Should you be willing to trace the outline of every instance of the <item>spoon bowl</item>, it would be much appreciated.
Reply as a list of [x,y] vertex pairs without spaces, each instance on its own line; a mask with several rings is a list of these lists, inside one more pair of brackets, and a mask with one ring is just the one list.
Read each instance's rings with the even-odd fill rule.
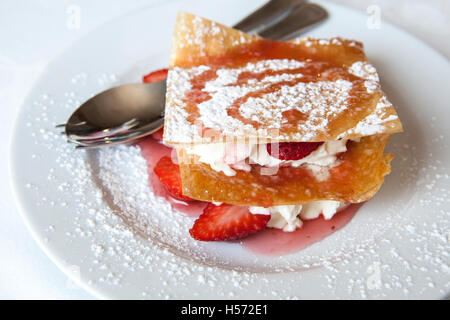
[[140,131],[145,130],[149,135],[163,126],[165,100],[166,80],[153,83],[138,83],[128,84],[111,88],[91,98],[81,105],[71,116],[65,126],[65,132],[69,140],[74,141],[98,139],[118,134],[125,134],[131,131]]

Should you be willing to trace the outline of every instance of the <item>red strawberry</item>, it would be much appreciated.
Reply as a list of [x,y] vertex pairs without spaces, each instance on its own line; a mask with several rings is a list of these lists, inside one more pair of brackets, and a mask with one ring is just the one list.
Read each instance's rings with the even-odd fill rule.
[[151,83],[161,81],[167,78],[168,70],[169,69],[162,69],[160,70],[154,71],[144,76],[143,77],[143,82],[146,83]]
[[163,137],[164,129],[162,128],[152,134],[151,135],[155,140],[162,141],[163,139]]
[[283,142],[278,144],[279,146],[278,154],[276,154],[276,150],[274,150],[272,155],[272,144],[267,144],[267,150],[270,155],[275,157],[281,160],[298,160],[303,158],[307,156],[318,148],[324,142]]
[[223,204],[219,206],[209,203],[204,210],[202,214],[195,222],[190,232],[191,235],[194,239],[202,241],[218,241],[235,239],[240,238],[264,229],[270,219],[270,215],[254,214],[250,213],[248,207],[230,205],[228,204]]
[[167,191],[173,198],[184,201],[191,201],[194,200],[182,194],[182,187],[181,183],[180,170],[178,165],[172,162],[171,158],[169,156],[165,156],[160,159],[154,168],[154,172],[158,177],[161,182]]

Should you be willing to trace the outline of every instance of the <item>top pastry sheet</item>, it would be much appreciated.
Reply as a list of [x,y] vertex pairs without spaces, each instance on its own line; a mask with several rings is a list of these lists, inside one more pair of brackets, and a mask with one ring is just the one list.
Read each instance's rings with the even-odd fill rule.
[[278,142],[311,142],[344,139],[351,139],[378,134],[390,134],[402,131],[402,125],[394,108],[381,89],[377,72],[367,60],[360,42],[340,38],[324,39],[301,38],[288,42],[271,41],[255,37],[217,23],[182,11],[177,18],[171,52],[167,89],[164,134],[164,143],[172,146],[216,142],[241,142],[250,140],[257,143]]

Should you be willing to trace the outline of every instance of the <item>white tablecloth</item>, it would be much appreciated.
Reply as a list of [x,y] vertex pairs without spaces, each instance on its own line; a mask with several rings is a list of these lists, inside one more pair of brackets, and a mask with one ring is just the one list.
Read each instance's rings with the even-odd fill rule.
[[[98,0],[94,1],[84,0],[63,1],[55,0],[1,0],[0,5],[0,97],[1,115],[0,138],[0,299],[92,299],[91,295],[71,283],[67,278],[45,255],[34,241],[21,218],[14,202],[9,182],[8,160],[9,156],[9,143],[14,119],[23,99],[41,72],[49,62],[72,43],[95,28],[116,17],[139,8],[162,2],[164,0]],[[331,0],[335,2],[346,4],[366,12],[370,6],[378,6],[382,18],[403,28],[420,38],[449,58],[450,54],[450,0]],[[75,10],[80,10],[79,20],[73,19]]]

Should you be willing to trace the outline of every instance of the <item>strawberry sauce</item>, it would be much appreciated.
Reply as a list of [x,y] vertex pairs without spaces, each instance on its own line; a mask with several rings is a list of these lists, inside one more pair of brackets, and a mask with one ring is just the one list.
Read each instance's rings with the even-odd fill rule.
[[332,234],[343,227],[350,222],[362,204],[352,204],[334,215],[330,220],[326,220],[321,216],[315,219],[303,221],[303,226],[292,232],[285,232],[279,229],[267,228],[261,232],[255,234],[241,240],[242,245],[249,251],[258,255],[271,256],[281,256],[299,251],[319,241]]
[[142,155],[146,159],[149,178],[149,183],[156,196],[164,197],[172,206],[173,208],[187,216],[194,217],[198,217],[203,211],[207,204],[206,202],[195,201],[189,202],[182,201],[172,198],[166,191],[153,170],[157,162],[164,156],[171,156],[173,149],[164,145],[159,141],[150,136],[139,141],[137,144],[141,149]]

